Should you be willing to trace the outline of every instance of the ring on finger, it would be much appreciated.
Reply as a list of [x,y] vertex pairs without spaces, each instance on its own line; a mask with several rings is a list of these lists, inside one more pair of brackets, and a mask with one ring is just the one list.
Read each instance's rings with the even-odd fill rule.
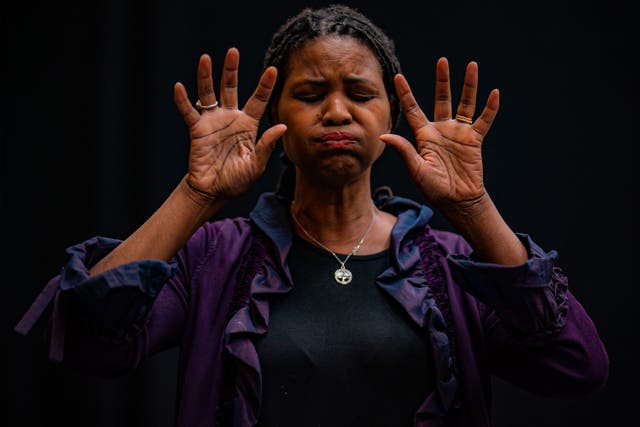
[[468,124],[472,124],[473,123],[473,119],[469,117],[460,114],[456,114],[455,119],[457,121]]
[[195,106],[199,109],[202,110],[210,110],[218,106],[218,101],[216,101],[212,104],[208,105],[202,105],[199,99],[196,102]]

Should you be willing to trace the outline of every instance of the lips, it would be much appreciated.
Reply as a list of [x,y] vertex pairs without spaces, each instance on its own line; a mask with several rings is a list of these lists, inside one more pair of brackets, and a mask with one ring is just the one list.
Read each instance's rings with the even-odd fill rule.
[[317,140],[321,142],[336,147],[341,147],[346,145],[351,144],[356,142],[356,137],[348,132],[332,132],[323,135]]

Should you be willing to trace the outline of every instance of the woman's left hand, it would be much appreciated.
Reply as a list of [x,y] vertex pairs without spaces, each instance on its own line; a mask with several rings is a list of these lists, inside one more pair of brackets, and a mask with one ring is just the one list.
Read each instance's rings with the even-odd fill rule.
[[386,134],[379,137],[382,141],[398,150],[404,161],[412,178],[428,202],[440,209],[458,209],[473,205],[485,198],[486,194],[483,179],[483,170],[481,149],[483,140],[496,116],[499,105],[499,93],[496,88],[490,92],[484,109],[476,121],[472,120],[475,112],[478,81],[478,65],[473,61],[467,65],[462,93],[456,113],[453,115],[449,75],[449,66],[446,58],[440,58],[436,65],[436,79],[434,121],[429,121],[417,103],[405,78],[399,74],[395,76],[395,87],[407,121],[414,133],[416,142],[415,146],[401,136],[393,134]]

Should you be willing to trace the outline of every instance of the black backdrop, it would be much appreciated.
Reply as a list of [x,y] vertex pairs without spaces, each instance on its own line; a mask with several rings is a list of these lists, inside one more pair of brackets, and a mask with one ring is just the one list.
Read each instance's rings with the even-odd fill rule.
[[[8,413],[25,426],[170,426],[173,419],[176,351],[154,356],[136,372],[117,380],[96,380],[65,371],[47,361],[41,341],[43,321],[25,339],[11,330],[43,286],[65,259],[64,248],[95,235],[124,238],[155,210],[185,173],[188,144],[187,132],[172,102],[172,84],[181,80],[195,100],[195,69],[200,53],[211,53],[216,75],[227,47],[236,46],[240,51],[240,98],[246,100],[259,76],[263,52],[275,28],[303,6],[327,2],[228,2],[103,0],[76,4],[61,2],[16,2],[3,6],[2,124],[3,298],[6,330]],[[595,320],[611,356],[611,376],[606,390],[584,399],[546,400],[495,381],[495,426],[619,425],[631,411],[632,394],[627,388],[638,380],[631,336],[635,320],[632,246],[638,237],[631,208],[637,179],[631,131],[638,98],[633,96],[633,45],[630,12],[612,2],[594,4],[544,1],[526,2],[413,2],[398,0],[391,2],[352,2],[394,37],[403,69],[427,115],[431,116],[435,62],[440,55],[449,57],[456,95],[468,60],[479,62],[481,102],[494,86],[501,89],[501,109],[484,147],[486,186],[512,228],[530,233],[541,246],[558,250],[572,290]],[[375,167],[374,185],[390,184],[397,194],[420,199],[395,153],[388,149]],[[230,204],[220,216],[245,214],[259,193],[274,187],[281,166],[275,154],[264,177],[244,196]],[[410,135],[403,120],[397,133]],[[437,215],[435,225],[448,225]]]

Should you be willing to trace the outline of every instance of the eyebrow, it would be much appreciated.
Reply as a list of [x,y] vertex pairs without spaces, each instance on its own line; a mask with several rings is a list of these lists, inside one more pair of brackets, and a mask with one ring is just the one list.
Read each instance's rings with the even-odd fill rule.
[[[295,84],[291,87],[294,89],[301,86],[306,85],[321,87],[325,87],[329,85],[327,81],[323,79],[306,79]],[[356,84],[363,83],[367,84],[376,85],[370,80],[365,78],[357,77],[347,77],[343,80],[348,84]]]

